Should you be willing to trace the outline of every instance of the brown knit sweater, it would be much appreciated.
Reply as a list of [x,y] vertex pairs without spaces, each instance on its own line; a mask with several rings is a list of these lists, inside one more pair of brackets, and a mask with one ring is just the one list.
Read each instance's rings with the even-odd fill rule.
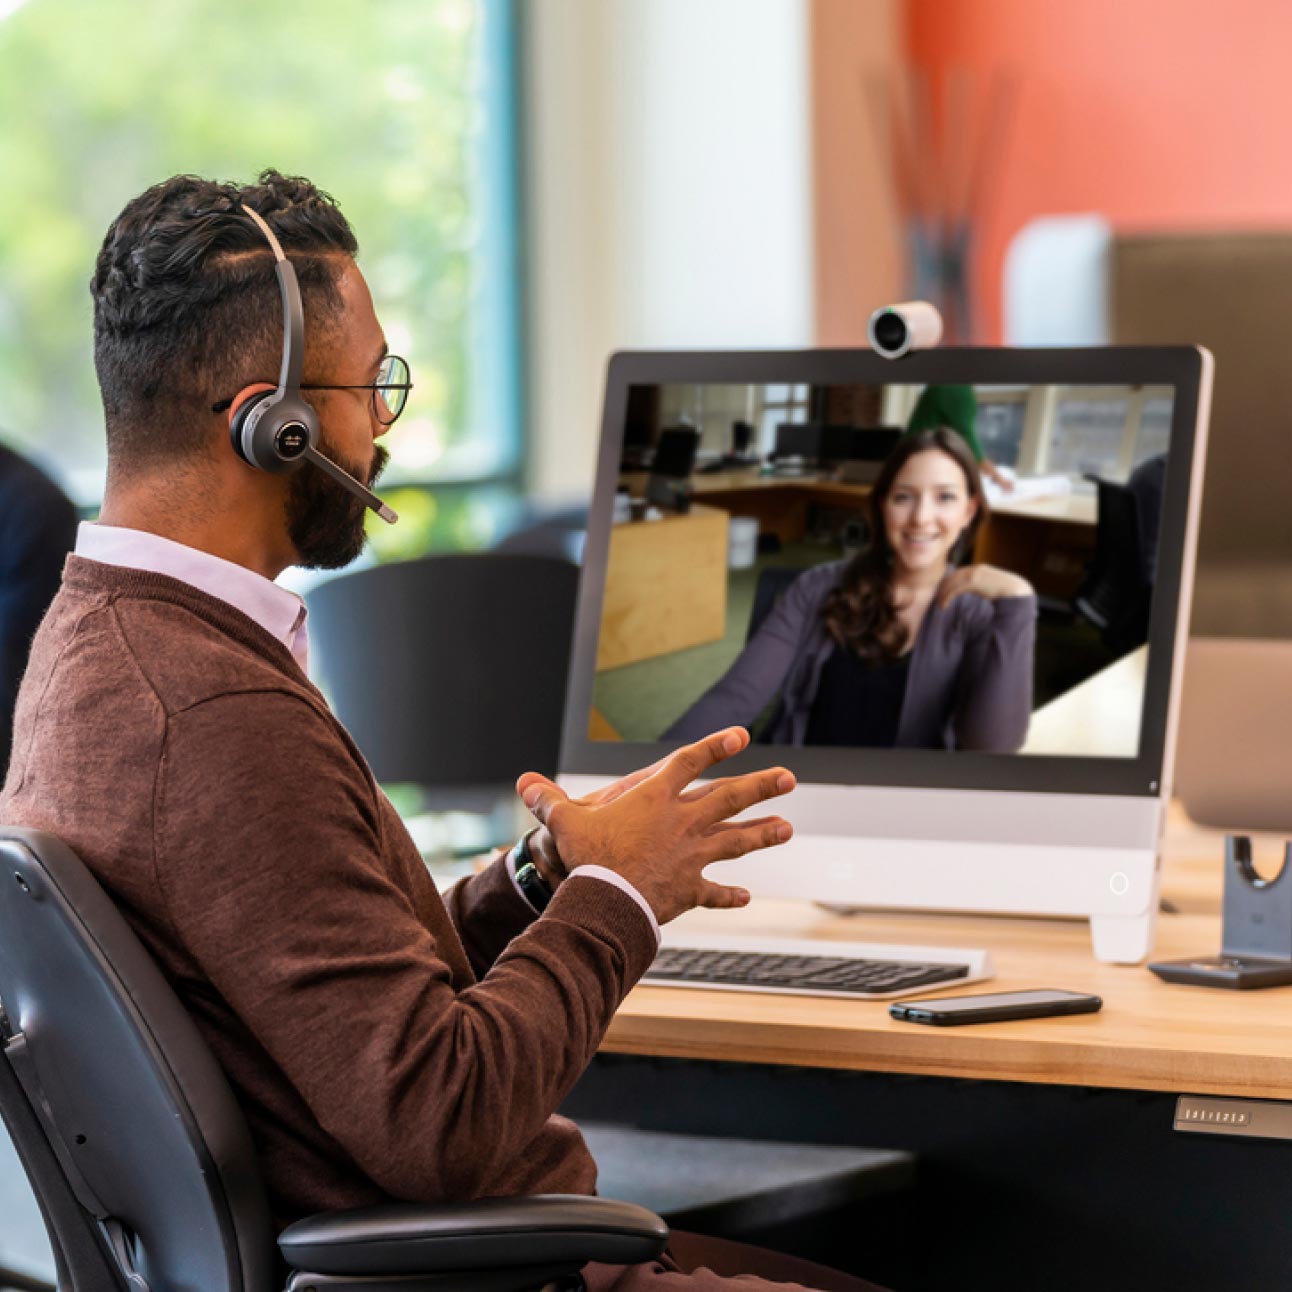
[[[643,911],[615,886],[589,878],[565,882],[540,920],[516,892],[501,862],[452,889],[447,910],[407,833],[348,736],[282,644],[232,606],[169,577],[70,557],[60,592],[36,638],[17,708],[13,759],[0,801],[0,822],[52,831],[72,846],[108,890],[173,984],[222,1064],[252,1126],[278,1220],[391,1198],[434,1201],[543,1192],[590,1192],[596,1168],[575,1126],[552,1113],[590,1060],[615,1010],[654,955],[655,938]],[[372,668],[380,669],[381,642],[374,638]]]

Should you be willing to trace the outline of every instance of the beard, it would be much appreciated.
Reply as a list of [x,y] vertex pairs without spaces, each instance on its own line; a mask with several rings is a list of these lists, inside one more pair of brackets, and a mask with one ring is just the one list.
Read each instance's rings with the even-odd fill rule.
[[[320,470],[307,463],[290,478],[287,505],[288,534],[298,556],[298,564],[304,568],[329,570],[343,568],[357,558],[364,546],[366,509],[363,502]],[[319,451],[329,457],[356,479],[372,487],[388,463],[389,453],[384,447],[375,444],[370,466],[366,471],[362,465],[342,457],[320,436]]]

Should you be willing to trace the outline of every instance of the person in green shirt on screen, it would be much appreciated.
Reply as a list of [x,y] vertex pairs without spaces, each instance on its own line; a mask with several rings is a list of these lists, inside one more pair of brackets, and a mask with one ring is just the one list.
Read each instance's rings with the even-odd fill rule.
[[977,398],[973,387],[968,385],[929,385],[921,392],[906,428],[907,433],[945,426],[958,433],[968,445],[983,474],[1008,493],[1014,488],[1012,479],[986,458],[976,432]]

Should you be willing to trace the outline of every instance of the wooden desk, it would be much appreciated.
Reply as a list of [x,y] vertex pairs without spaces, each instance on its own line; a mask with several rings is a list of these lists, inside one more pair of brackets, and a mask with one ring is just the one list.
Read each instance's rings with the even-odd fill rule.
[[1097,505],[1094,495],[1076,493],[1054,498],[1041,498],[1018,502],[1003,501],[992,508],[988,522],[980,530],[975,547],[975,560],[1012,571],[1028,579],[1040,594],[1070,601],[1080,584],[1094,549]]
[[761,533],[775,534],[784,545],[802,539],[808,529],[810,508],[823,505],[859,513],[864,512],[870,491],[870,485],[845,484],[816,473],[799,476],[762,475],[756,469],[694,475],[692,482],[697,497],[703,497],[706,504],[721,507],[733,515],[751,516],[758,520]]
[[[822,938],[989,946],[996,958],[997,978],[968,992],[1047,986],[1096,992],[1106,1002],[1100,1014],[948,1029],[896,1023],[884,1004],[640,987],[624,1002],[598,1059],[565,1108],[572,1116],[621,1120],[671,1130],[774,1138],[907,1149],[918,1154],[917,1192],[875,1221],[864,1207],[820,1256],[906,1292],[1038,1292],[1259,1292],[1292,1285],[1292,1143],[1187,1134],[1172,1129],[1177,1093],[1292,1099],[1292,987],[1247,993],[1167,985],[1145,969],[1094,963],[1085,923],[877,913],[841,918],[795,904],[775,903],[736,913],[696,913],[694,922]],[[1220,839],[1172,815],[1166,837],[1165,891],[1181,913],[1161,916],[1156,954],[1165,957],[1214,952],[1220,943]]]
[[[889,1018],[886,1004],[658,987],[637,987],[622,1007],[605,1041],[607,1051],[932,1075],[1292,1099],[1292,987],[1251,993],[1166,985],[1142,967],[1101,964],[1092,958],[1086,922],[873,912],[840,918],[806,903],[766,901],[739,912],[693,912],[687,926],[821,939],[988,947],[996,960],[996,979],[967,989],[974,992],[1056,985],[1100,995],[1105,1003],[1101,1014],[947,1029],[911,1026]],[[1155,957],[1170,958],[1218,950],[1222,836],[1192,828],[1181,815],[1171,823],[1163,891],[1182,913],[1161,916]]]
[[615,525],[612,529],[596,667],[598,672],[722,638],[726,628],[728,513],[718,508],[694,505],[687,514]]
[[[1039,593],[1068,601],[1079,586],[1094,548],[1097,503],[1093,494],[1072,493],[1063,496],[997,503],[979,532],[975,548],[975,560],[1017,572],[1030,581]],[[756,517],[762,533],[775,534],[783,544],[798,542],[807,533],[811,508],[821,505],[864,515],[872,486],[839,482],[819,473],[796,476],[764,475],[754,468],[693,475],[691,482],[696,497],[733,515]],[[645,490],[645,474],[622,476],[630,491],[639,494]]]
[[1033,754],[1100,755],[1114,757],[1135,757],[1139,746],[1148,647],[1140,646],[1034,712],[1022,753]]

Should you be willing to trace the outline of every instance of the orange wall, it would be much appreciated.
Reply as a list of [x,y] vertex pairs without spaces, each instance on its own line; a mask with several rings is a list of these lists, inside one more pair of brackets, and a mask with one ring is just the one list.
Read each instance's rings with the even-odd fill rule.
[[901,298],[903,274],[899,228],[889,191],[883,147],[867,111],[866,78],[889,76],[905,57],[903,0],[813,0],[810,11],[813,176],[814,180],[813,229],[814,234],[816,339],[822,345],[866,344],[866,322],[874,308]]
[[[1118,229],[1282,227],[1292,223],[1292,0],[906,0],[902,39],[911,62],[930,68],[936,79],[952,67],[968,67],[976,76],[1007,67],[1021,78],[1017,109],[981,238],[976,278],[983,325],[980,340],[999,340],[1001,263],[1010,238],[1035,215],[1088,211],[1104,212]],[[819,108],[841,92],[841,65],[851,62],[854,79],[871,54],[848,28],[847,15],[831,0],[814,0],[814,91]],[[854,166],[844,143],[822,152],[827,140],[818,142],[816,190],[819,234],[844,221],[839,181],[829,173]],[[818,302],[818,325],[824,340],[850,328],[839,307],[849,294],[838,281]],[[828,265],[833,249],[824,242],[817,248],[820,265]],[[891,247],[891,229],[876,238]],[[857,229],[853,240],[866,241],[866,230]],[[852,0],[861,9],[871,0]]]

